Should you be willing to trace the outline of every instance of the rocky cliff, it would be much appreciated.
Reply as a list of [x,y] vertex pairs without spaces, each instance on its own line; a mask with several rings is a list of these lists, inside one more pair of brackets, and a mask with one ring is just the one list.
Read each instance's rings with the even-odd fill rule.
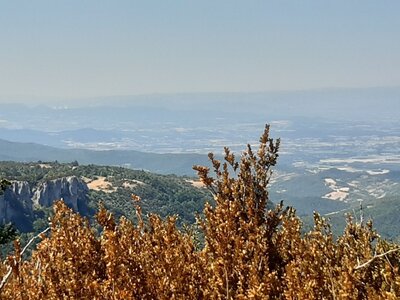
[[87,198],[87,194],[89,190],[86,184],[81,180],[74,176],[71,176],[45,182],[38,187],[34,193],[32,199],[33,203],[37,206],[41,206],[48,207],[52,205],[54,201],[59,199],[63,199],[66,204],[71,207],[76,211],[80,211],[82,204],[86,204]]
[[25,228],[25,225],[30,218],[32,217],[33,213],[31,195],[31,189],[28,182],[24,181],[15,181],[5,190],[3,195],[0,196],[0,222],[2,223],[13,222],[19,227]]
[[57,200],[64,199],[65,203],[76,211],[80,212],[86,208],[89,190],[85,182],[75,176],[70,176],[47,181],[40,183],[36,186],[30,186],[28,182],[24,181],[13,181],[9,187],[5,191],[3,195],[0,195],[0,223],[13,222],[20,230],[27,230],[32,219],[34,208],[49,207]]

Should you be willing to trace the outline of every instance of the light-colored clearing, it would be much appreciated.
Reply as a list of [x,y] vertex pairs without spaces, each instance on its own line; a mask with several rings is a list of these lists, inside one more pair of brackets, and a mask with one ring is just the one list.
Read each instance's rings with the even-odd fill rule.
[[382,175],[390,173],[390,170],[383,169],[385,170],[377,170],[379,171],[373,170],[369,170],[366,172],[370,175]]
[[332,200],[336,200],[343,201],[347,198],[348,194],[348,193],[338,190],[327,194],[324,196],[323,197],[323,198]]
[[39,164],[39,166],[43,169],[49,169],[53,167],[48,164]]
[[334,179],[330,178],[325,178],[324,181],[326,186],[328,186],[332,191],[321,198],[323,198],[333,200],[344,201],[348,197],[350,189],[349,187],[339,187],[338,188],[337,183]]
[[201,188],[205,187],[204,183],[200,182],[202,181],[195,180],[197,181],[193,180],[187,180],[185,181],[189,183],[193,186],[197,188]]
[[342,159],[338,158],[328,159],[324,159],[320,160],[321,165],[322,164],[345,164],[360,163],[389,164],[399,164],[400,162],[400,155],[395,155],[381,156],[375,155],[377,156],[358,157],[346,158]]
[[325,178],[324,180],[326,185],[330,185],[328,186],[334,185],[334,186],[336,185],[336,181],[330,178]]
[[98,191],[102,191],[106,193],[111,193],[115,191],[116,191],[116,189],[111,183],[106,181],[106,177],[98,177],[98,178],[87,183],[89,189]]
[[337,170],[344,171],[349,173],[353,173],[362,172],[362,170],[351,167],[345,166],[347,167],[338,167]]

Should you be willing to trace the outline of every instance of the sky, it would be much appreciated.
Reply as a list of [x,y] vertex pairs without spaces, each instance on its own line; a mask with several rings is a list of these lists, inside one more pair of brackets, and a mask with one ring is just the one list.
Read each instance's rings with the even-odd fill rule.
[[2,101],[16,97],[25,97],[34,100],[55,97],[68,98],[165,93],[285,91],[343,87],[367,87],[400,86],[400,1],[362,1],[344,0],[328,1],[207,0],[196,1],[186,0],[109,0],[13,0],[6,1],[0,0],[0,94]]

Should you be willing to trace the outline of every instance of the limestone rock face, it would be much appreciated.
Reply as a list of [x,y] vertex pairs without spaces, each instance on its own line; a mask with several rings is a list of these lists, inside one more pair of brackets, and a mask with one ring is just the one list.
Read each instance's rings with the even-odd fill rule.
[[32,202],[31,198],[32,194],[31,189],[28,182],[24,181],[14,181],[4,192],[4,194],[0,196],[0,223],[5,223],[12,222],[16,224],[24,224],[32,217],[33,213]]
[[38,186],[32,198],[33,204],[37,206],[41,206],[48,207],[52,205],[55,200],[63,199],[65,203],[76,211],[80,211],[80,207],[81,208],[86,204],[87,200],[87,194],[89,190],[86,184],[81,180],[75,176],[71,176],[69,177],[65,177],[45,182]]
[[63,199],[66,204],[78,212],[82,212],[86,207],[88,199],[88,194],[89,190],[85,182],[74,175],[69,177],[64,177],[53,180],[46,181],[35,186],[30,186],[28,182],[24,181],[13,181],[0,197],[0,224],[11,222],[15,224],[21,230],[28,230],[32,224],[33,212],[34,207],[50,207],[57,200]]

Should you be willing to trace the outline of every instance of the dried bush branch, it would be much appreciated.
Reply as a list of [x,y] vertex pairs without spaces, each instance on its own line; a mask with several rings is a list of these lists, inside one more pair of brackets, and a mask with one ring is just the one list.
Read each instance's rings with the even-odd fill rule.
[[354,270],[359,270],[367,266],[377,259],[387,256],[387,255],[395,252],[400,251],[400,248],[395,248],[397,249],[392,249],[384,253],[377,255],[374,256],[369,260],[364,263],[357,266],[356,266]]
[[[41,237],[44,234],[50,230],[50,227],[47,227],[47,228],[35,236],[31,238],[22,250],[19,255],[20,258],[19,259],[18,263],[22,262],[21,261],[22,256],[29,247],[36,239]],[[7,272],[0,283],[0,291],[1,291],[7,282],[12,273],[12,267],[10,266],[8,266],[8,270]]]

